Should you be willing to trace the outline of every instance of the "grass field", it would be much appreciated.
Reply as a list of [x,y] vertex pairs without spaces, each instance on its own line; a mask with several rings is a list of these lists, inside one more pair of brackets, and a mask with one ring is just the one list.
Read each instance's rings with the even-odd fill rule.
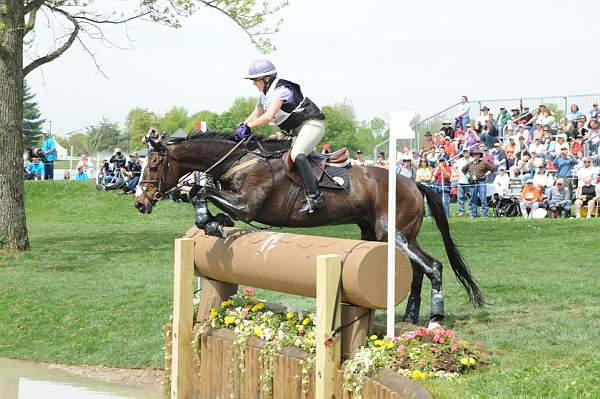
[[[172,290],[173,241],[194,223],[192,206],[163,202],[148,216],[139,214],[133,207],[133,197],[97,192],[92,183],[56,182],[27,182],[26,187],[27,216],[32,249],[22,254],[0,253],[0,356],[64,363],[102,364],[121,367],[162,367],[162,327],[169,319]],[[484,310],[473,310],[447,266],[444,283],[447,317],[445,324],[470,340],[480,340],[484,348],[496,353],[489,369],[458,380],[426,382],[427,388],[439,398],[481,397],[486,398],[600,398],[600,321],[599,220],[553,220],[489,219],[485,220],[453,219],[451,225],[453,235],[493,306]],[[422,245],[447,265],[440,237],[430,220],[425,221],[420,238]],[[353,226],[335,226],[311,230],[297,229],[291,231],[309,234],[358,238],[358,229]],[[272,301],[304,308],[313,308],[312,300],[259,291],[259,296]],[[430,307],[426,293],[422,309],[424,323]],[[402,314],[403,307],[399,306],[396,313]]]

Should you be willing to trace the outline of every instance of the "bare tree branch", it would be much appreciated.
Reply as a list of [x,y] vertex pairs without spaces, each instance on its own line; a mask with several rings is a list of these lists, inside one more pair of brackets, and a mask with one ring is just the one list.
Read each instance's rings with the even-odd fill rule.
[[107,79],[108,79],[108,77],[102,70],[96,59],[95,54],[92,53],[79,37],[77,37],[77,39],[87,53],[89,54],[93,61],[96,67],[96,68],[99,72],[103,76]]
[[112,21],[114,20],[100,20],[88,17],[84,15],[74,15],[74,18],[78,20],[82,20],[93,23],[100,24],[122,24],[130,21],[136,19],[143,17],[151,13],[145,12],[126,18],[127,19]]
[[50,9],[63,15],[74,25],[74,29],[71,33],[67,41],[60,47],[54,51],[48,54],[33,61],[23,69],[23,78],[25,76],[36,68],[44,64],[52,61],[62,55],[67,49],[71,47],[77,36],[79,32],[80,28],[78,21],[72,17],[69,13],[61,9],[46,5]]
[[46,0],[32,0],[26,4],[24,10],[24,14],[26,15],[34,10],[38,9],[43,5]]

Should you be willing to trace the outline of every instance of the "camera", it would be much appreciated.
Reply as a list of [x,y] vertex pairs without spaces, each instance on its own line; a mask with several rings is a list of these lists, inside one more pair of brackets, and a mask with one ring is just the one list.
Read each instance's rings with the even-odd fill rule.
[[121,156],[122,156],[122,152],[116,152],[116,155]]

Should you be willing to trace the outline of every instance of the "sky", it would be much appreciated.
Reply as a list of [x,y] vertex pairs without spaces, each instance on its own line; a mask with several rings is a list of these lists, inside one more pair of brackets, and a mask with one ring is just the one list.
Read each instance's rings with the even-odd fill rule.
[[[376,117],[388,118],[390,112],[412,109],[424,117],[456,103],[462,94],[479,99],[600,93],[599,70],[600,2],[587,0],[576,2],[549,0],[544,2],[507,0],[498,2],[464,1],[423,1],[290,0],[290,4],[280,14],[284,21],[280,31],[272,36],[276,51],[266,56],[276,64],[280,76],[301,84],[304,93],[320,106],[350,101],[360,121]],[[117,47],[97,42],[86,42],[107,78],[98,72],[91,58],[77,42],[60,58],[32,72],[26,79],[37,97],[43,117],[51,122],[53,133],[63,135],[97,123],[104,118],[123,125],[127,114],[133,107],[144,107],[161,114],[176,106],[183,106],[190,114],[205,109],[223,113],[238,96],[257,96],[256,89],[243,77],[252,61],[263,57],[250,42],[242,30],[224,16],[208,9],[201,9],[193,17],[183,20],[183,28],[175,29],[144,21],[107,29],[105,34]],[[44,18],[39,18],[36,36],[28,55],[42,55],[60,34],[60,29],[51,32],[44,26]],[[102,9],[131,7],[135,0],[101,0]]]

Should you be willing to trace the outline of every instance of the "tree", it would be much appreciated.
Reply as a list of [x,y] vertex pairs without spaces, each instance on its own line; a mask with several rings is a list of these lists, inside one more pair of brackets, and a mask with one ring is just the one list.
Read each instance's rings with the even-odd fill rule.
[[45,122],[45,120],[41,118],[41,113],[39,110],[37,102],[34,100],[35,96],[31,91],[26,81],[24,81],[23,88],[23,140],[25,147],[29,147],[38,145],[41,138],[42,130],[42,126]]
[[[233,103],[228,110],[219,115],[212,123],[209,127],[211,130],[227,132],[233,132],[238,124],[244,121],[254,110],[258,99],[254,97],[238,97],[234,99]],[[272,125],[268,125],[260,128],[254,129],[255,133],[266,135],[272,134],[278,130],[278,128]]]
[[74,154],[95,154],[99,152],[112,152],[115,147],[125,147],[127,136],[122,133],[117,123],[111,122],[104,118],[103,120],[94,125],[88,126],[85,132],[76,132],[69,134],[67,138],[57,138],[61,144],[66,148],[73,147]]
[[162,116],[158,122],[158,127],[160,131],[167,131],[171,135],[176,132],[179,128],[183,128],[187,125],[189,121],[189,117],[186,110],[182,107],[174,107]]
[[126,118],[125,127],[125,132],[128,144],[127,147],[128,151],[144,148],[144,146],[141,140],[147,134],[149,127],[157,125],[159,117],[155,113],[144,108],[136,107],[129,112]]
[[[0,247],[23,250],[29,247],[23,198],[22,159],[23,139],[23,80],[27,74],[39,67],[58,58],[76,42],[96,61],[95,56],[86,45],[86,40],[100,40],[108,44],[101,28],[106,25],[122,24],[138,19],[161,23],[176,27],[180,26],[179,19],[193,14],[200,9],[208,8],[224,14],[242,29],[256,46],[263,51],[273,50],[268,35],[278,30],[281,20],[275,23],[275,29],[269,28],[268,18],[288,4],[284,2],[272,6],[268,0],[257,4],[256,0],[131,0],[129,4],[137,4],[136,10],[125,15],[117,10],[98,11],[104,4],[87,0],[0,0],[0,200]],[[42,15],[45,23],[55,30],[58,42],[46,55],[36,57],[24,67],[24,51],[36,43],[35,27],[38,14]],[[68,31],[63,34],[66,25]]]
[[322,107],[322,111],[326,117],[325,135],[322,142],[330,144],[333,150],[343,147],[348,147],[352,152],[362,148],[355,141],[357,126],[355,122],[355,114],[352,105],[346,100],[342,103]]
[[212,125],[214,121],[218,118],[218,114],[207,110],[202,110],[190,116],[189,121],[183,129],[188,133],[194,131],[196,128],[196,124],[206,120],[209,131],[214,129]]

